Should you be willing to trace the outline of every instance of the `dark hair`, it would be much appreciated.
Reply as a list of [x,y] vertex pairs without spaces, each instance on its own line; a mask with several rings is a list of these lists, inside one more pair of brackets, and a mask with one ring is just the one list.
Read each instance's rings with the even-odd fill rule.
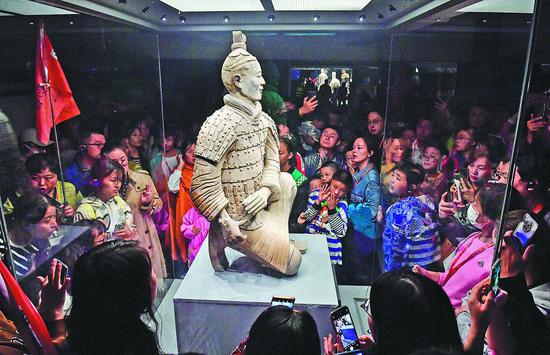
[[319,172],[321,168],[327,168],[327,167],[331,169],[334,175],[339,169],[339,167],[337,163],[333,161],[329,160],[323,163],[319,169]]
[[448,155],[448,151],[447,148],[437,142],[437,141],[427,141],[424,147],[423,152],[427,149],[425,148],[431,147],[436,149],[440,152],[442,156],[444,155]]
[[290,139],[286,137],[280,137],[279,139],[280,143],[281,143],[285,144],[289,153],[294,153],[296,148]]
[[376,353],[388,355],[402,354],[432,346],[462,350],[462,344],[459,334],[454,312],[448,297],[442,288],[435,282],[423,276],[407,270],[395,270],[383,274],[373,283],[370,295],[370,300],[374,329]]
[[353,142],[358,139],[362,139],[366,143],[368,152],[369,151],[374,153],[375,155],[378,151],[378,146],[373,136],[369,134],[365,134],[367,135],[361,135],[354,137]]
[[117,174],[123,175],[124,171],[123,167],[118,163],[103,155],[92,167],[91,171],[90,176],[92,180],[102,180],[108,176],[116,170]]
[[473,164],[476,160],[484,158],[485,158],[489,161],[490,165],[491,163],[490,155],[486,153],[482,152],[473,152],[475,153],[471,154],[467,160],[467,165]]
[[396,172],[396,170],[400,171],[404,173],[406,177],[407,185],[409,188],[413,185],[419,185],[423,180],[422,171],[423,171],[422,167],[416,164],[411,163],[407,162],[400,162],[391,170]]
[[94,119],[90,119],[81,123],[79,127],[80,137],[80,144],[84,144],[86,139],[87,139],[93,134],[99,134],[104,135],[104,127],[98,120]]
[[246,350],[246,355],[278,355],[282,354],[289,355],[317,355],[321,353],[320,340],[316,324],[312,316],[307,311],[296,311],[284,306],[275,306],[267,309],[259,316],[250,329]]
[[338,181],[342,183],[346,186],[348,194],[353,190],[353,186],[354,184],[353,178],[350,173],[344,170],[341,169],[339,170],[333,174],[332,180],[334,180]]
[[334,125],[329,125],[331,124],[327,125],[321,130],[321,134],[322,136],[322,132],[326,130],[327,129],[331,129],[337,132],[338,136],[338,140],[342,139],[341,138],[341,132],[340,128]]
[[483,215],[494,221],[500,216],[506,185],[497,183],[487,183],[477,192],[479,196],[480,201]]
[[41,154],[35,154],[27,158],[25,162],[25,166],[30,176],[40,173],[42,170],[47,169],[56,174],[58,174],[58,170],[56,166],[47,154],[39,153]]
[[28,224],[35,224],[39,222],[45,215],[50,204],[47,199],[43,195],[36,192],[29,192],[19,197],[16,203],[15,210],[15,214],[16,222],[21,225]]
[[72,305],[67,320],[67,341],[72,352],[83,354],[115,354],[131,353],[158,354],[158,347],[155,333],[141,321],[141,315],[147,313],[154,321],[151,296],[151,262],[148,252],[138,246],[137,242],[130,241],[114,240],[100,245],[79,257],[75,264],[72,279]]

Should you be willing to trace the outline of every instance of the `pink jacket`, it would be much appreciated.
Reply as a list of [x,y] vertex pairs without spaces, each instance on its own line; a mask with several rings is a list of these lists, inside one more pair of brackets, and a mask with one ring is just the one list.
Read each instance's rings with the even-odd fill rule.
[[[188,247],[188,253],[189,263],[191,264],[195,258],[198,253],[203,242],[208,234],[210,224],[206,218],[202,216],[195,206],[187,211],[182,220],[181,229],[182,235],[186,238],[190,240]],[[193,227],[196,227],[200,230],[198,234],[193,233]]]
[[[439,283],[443,288],[449,297],[453,307],[456,308],[461,305],[461,299],[478,283],[489,276],[490,272],[494,249],[494,245],[485,243],[479,239],[481,232],[475,232],[462,241],[458,246],[456,250],[449,269],[440,274]],[[458,269],[456,267],[462,264]]]

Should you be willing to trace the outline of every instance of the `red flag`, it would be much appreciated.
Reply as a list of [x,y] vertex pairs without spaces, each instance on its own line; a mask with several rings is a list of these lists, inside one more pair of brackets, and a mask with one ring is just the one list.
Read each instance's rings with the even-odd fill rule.
[[53,127],[52,113],[51,110],[52,106],[56,125],[80,114],[79,110],[74,99],[70,88],[48,37],[44,30],[43,23],[39,27],[36,56],[35,78],[36,94],[37,101],[36,122],[37,139],[46,145],[49,141],[51,128]]

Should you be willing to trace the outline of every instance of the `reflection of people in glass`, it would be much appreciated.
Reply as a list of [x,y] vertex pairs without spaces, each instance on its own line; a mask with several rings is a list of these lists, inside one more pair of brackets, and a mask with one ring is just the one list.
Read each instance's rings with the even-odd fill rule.
[[15,213],[17,217],[13,226],[9,233],[13,260],[16,276],[24,276],[33,266],[37,266],[35,259],[36,255],[46,250],[50,245],[48,239],[55,235],[58,227],[57,222],[57,214],[55,206],[49,203],[45,197],[37,193],[27,193],[19,198],[16,205]]

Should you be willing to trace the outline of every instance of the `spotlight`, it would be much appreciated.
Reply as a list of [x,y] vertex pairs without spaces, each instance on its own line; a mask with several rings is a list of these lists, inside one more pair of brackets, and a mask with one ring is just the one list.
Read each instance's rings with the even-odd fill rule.
[[70,26],[71,25],[74,25],[75,22],[73,21],[69,21]]
[[436,22],[441,22],[441,20],[442,19],[438,18],[437,17]]
[[396,11],[397,10],[391,3],[389,6],[389,11]]
[[379,12],[377,15],[378,19],[384,19],[384,18],[383,14]]
[[489,21],[486,19],[482,19],[482,21],[481,19],[482,23],[486,23]]
[[228,23],[230,21],[230,17],[226,15],[226,16],[223,17],[223,21],[224,23]]
[[531,20],[527,20],[526,23],[527,24],[531,24]]
[[181,15],[179,16],[179,20],[182,24],[186,22],[186,20],[185,16]]
[[319,15],[315,15],[313,18],[313,21],[316,22],[320,20],[320,16]]
[[269,22],[273,22],[275,20],[275,16],[271,14],[271,15],[268,16],[268,20]]
[[162,20],[160,21],[166,22],[167,20],[167,15],[165,14],[163,15],[162,15],[160,19]]
[[364,22],[366,20],[366,16],[363,14],[361,15],[360,15],[358,19],[359,19],[359,22]]
[[127,0],[118,0],[118,3],[124,5],[128,4],[127,3]]
[[32,22],[29,22],[29,25],[34,25],[34,22],[30,21]]
[[148,15],[149,13],[149,6],[148,6],[144,8],[143,7],[142,12],[143,14]]

